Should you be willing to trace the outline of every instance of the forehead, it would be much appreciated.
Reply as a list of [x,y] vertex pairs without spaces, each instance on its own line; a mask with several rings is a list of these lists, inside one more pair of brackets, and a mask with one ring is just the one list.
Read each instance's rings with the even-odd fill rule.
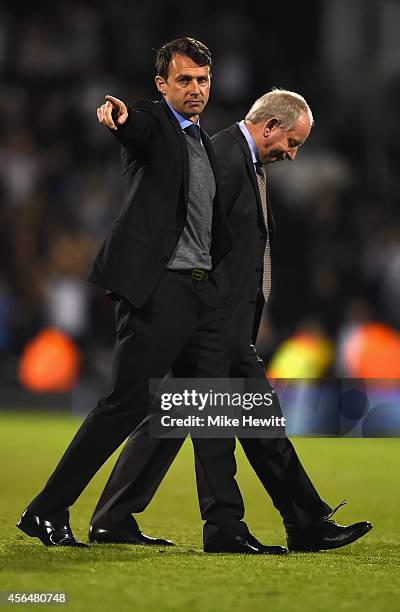
[[311,130],[311,126],[310,119],[308,113],[306,113],[301,115],[291,130],[287,131],[288,136],[297,138],[303,142],[306,140],[309,135]]
[[210,73],[210,68],[208,65],[200,66],[193,61],[190,57],[173,53],[168,69],[169,74],[174,74],[175,76],[179,74],[185,74],[193,76],[208,76]]

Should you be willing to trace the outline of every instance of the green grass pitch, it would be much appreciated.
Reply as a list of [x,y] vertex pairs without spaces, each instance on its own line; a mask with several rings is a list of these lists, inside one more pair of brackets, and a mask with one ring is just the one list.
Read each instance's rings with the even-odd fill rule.
[[[293,611],[389,611],[400,610],[400,441],[395,439],[296,439],[294,443],[301,458],[323,498],[334,506],[346,497],[348,504],[334,517],[341,523],[369,520],[375,525],[372,532],[354,544],[336,551],[310,554],[291,554],[284,558],[203,554],[201,546],[201,527],[194,480],[192,446],[187,441],[150,507],[138,518],[144,533],[173,539],[177,545],[170,549],[153,549],[124,545],[96,545],[83,550],[45,548],[38,540],[28,538],[15,528],[15,523],[25,506],[41,487],[79,424],[79,420],[65,415],[0,413],[0,462],[1,484],[0,509],[0,590],[20,592],[67,591],[69,598],[68,610],[189,612],[268,611],[281,612]],[[286,544],[281,519],[239,449],[237,453],[239,482],[246,505],[246,520],[254,534],[265,543]],[[77,537],[87,540],[87,524],[99,494],[114,462],[115,456],[101,469],[72,510],[71,523]],[[46,610],[61,606],[45,605]]]

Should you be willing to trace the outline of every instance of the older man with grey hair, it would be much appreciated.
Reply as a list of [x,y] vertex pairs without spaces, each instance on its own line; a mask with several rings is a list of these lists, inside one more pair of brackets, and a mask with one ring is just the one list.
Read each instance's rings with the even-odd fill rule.
[[[270,414],[282,415],[278,398],[265,375],[265,368],[254,347],[263,307],[270,294],[270,243],[274,230],[274,220],[266,189],[265,166],[272,162],[295,159],[299,148],[308,138],[313,122],[312,112],[303,97],[296,93],[285,90],[274,89],[256,100],[244,119],[211,138],[221,176],[222,196],[235,247],[221,264],[227,268],[232,287],[231,298],[227,307],[228,349],[231,378],[242,378],[248,381],[248,391],[270,393],[274,399]],[[283,431],[273,438],[264,431],[257,438],[237,435],[249,461],[283,519],[289,549],[293,551],[315,551],[340,547],[355,541],[371,529],[370,523],[362,522],[347,526],[340,526],[331,520],[332,508],[321,499],[305,471],[292,444]],[[182,444],[184,439],[149,438],[149,419],[130,436],[103,492],[92,519],[89,536],[91,541],[104,542],[137,543],[138,526],[132,514],[143,510],[149,503]],[[216,503],[216,495],[207,484],[207,476],[196,461],[196,473],[202,501],[209,505]],[[218,549],[223,550],[224,542],[217,540],[212,543]]]
[[296,156],[298,147],[302,145],[308,137],[313,123],[312,111],[303,97],[297,93],[286,90],[274,88],[255,101],[241,125],[245,127],[252,135],[255,143],[259,149],[258,154],[261,162],[265,164],[286,159],[293,161]]
[[250,121],[253,123],[259,123],[263,121],[267,118],[275,117],[279,117],[282,125],[286,129],[291,129],[299,117],[304,114],[308,115],[311,126],[314,124],[312,112],[304,97],[297,93],[287,90],[274,87],[268,92],[255,101],[246,116],[246,120]]

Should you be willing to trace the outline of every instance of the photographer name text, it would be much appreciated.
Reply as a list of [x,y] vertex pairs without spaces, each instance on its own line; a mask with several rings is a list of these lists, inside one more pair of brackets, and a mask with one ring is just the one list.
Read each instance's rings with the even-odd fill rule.
[[182,418],[171,417],[170,415],[163,415],[160,420],[162,426],[167,428],[186,427],[221,427],[225,428],[230,427],[285,427],[285,417],[276,417],[256,418],[251,415],[244,415],[240,418],[232,417],[228,417],[224,415],[201,417],[192,415]]

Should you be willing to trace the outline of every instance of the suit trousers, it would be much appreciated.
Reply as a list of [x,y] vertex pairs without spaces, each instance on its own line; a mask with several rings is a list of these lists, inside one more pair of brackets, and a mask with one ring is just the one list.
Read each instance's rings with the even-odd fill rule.
[[[226,378],[229,370],[225,339],[225,304],[212,277],[205,281],[196,281],[178,272],[166,271],[152,295],[141,308],[135,308],[123,298],[116,299],[116,344],[112,372],[112,387],[108,396],[100,399],[96,407],[86,418],[42,491],[29,505],[31,511],[50,520],[68,520],[68,510],[101,466],[147,415],[150,403],[149,378],[163,379],[172,366],[179,377]],[[242,520],[244,511],[242,498],[235,479],[236,467],[234,453],[235,439],[193,439],[196,461],[206,482],[207,489],[212,492],[213,501],[202,514],[203,519],[210,523],[210,528],[217,529],[228,537],[248,533],[248,528]],[[135,458],[134,470],[142,469],[143,459],[140,454]]]
[[[151,415],[149,415],[129,437],[104,489],[90,523],[96,526],[111,529],[117,529],[132,526],[132,513],[142,512],[149,504],[185,439],[159,439],[149,437]],[[252,438],[238,437],[249,461],[280,514],[286,527],[295,526],[299,528],[305,527],[317,519],[329,514],[331,507],[321,499],[302,465],[290,440],[284,434],[279,437],[260,437]],[[282,416],[279,400],[264,373],[264,365],[252,345],[240,350],[235,348],[232,343],[231,348],[231,361],[229,374],[233,378],[243,377],[249,379],[249,386],[245,390],[260,393],[272,393],[273,403],[268,415]],[[207,517],[209,511],[217,501],[214,493],[209,485],[206,472],[196,457],[195,461],[197,482],[202,516]],[[213,525],[205,525],[205,538],[211,539],[216,531]]]

